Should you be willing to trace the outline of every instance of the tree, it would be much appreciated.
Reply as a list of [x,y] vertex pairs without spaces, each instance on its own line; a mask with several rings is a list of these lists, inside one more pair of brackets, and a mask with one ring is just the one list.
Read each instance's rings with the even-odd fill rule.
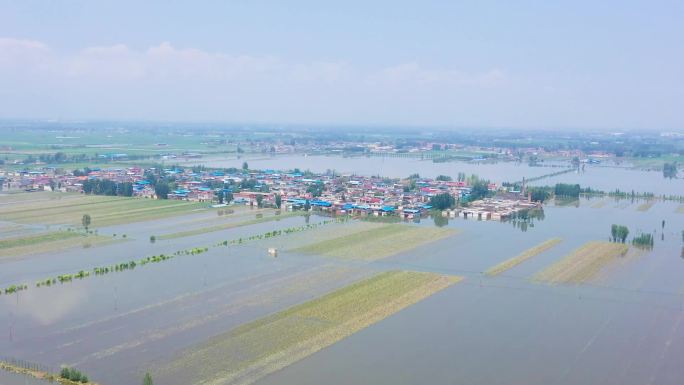
[[442,193],[431,197],[430,201],[430,205],[434,208],[438,210],[443,210],[455,206],[455,198],[451,194],[447,193]]
[[168,183],[159,181],[155,186],[155,195],[156,193],[158,199],[168,199],[168,195],[170,191],[170,189]]
[[142,385],[153,385],[153,382],[152,377],[149,372],[145,374]]
[[318,181],[314,184],[309,186],[306,191],[309,193],[311,193],[313,197],[320,197],[322,194],[324,190],[324,186],[322,182]]
[[224,193],[223,191],[219,191],[217,195],[219,205],[224,203]]
[[249,168],[248,164],[245,160],[245,162],[243,162],[242,167],[243,170],[248,170]]
[[613,224],[611,227],[611,240],[614,242],[618,242],[625,243],[627,237],[629,233],[629,229],[626,226]]
[[282,200],[282,198],[280,194],[276,194],[275,197],[275,204],[276,208],[281,208]]
[[91,223],[91,216],[88,214],[84,214],[82,217],[82,224],[86,231],[87,231]]
[[489,181],[482,180],[478,180],[473,183],[471,189],[470,196],[470,200],[477,200],[489,196]]
[[309,200],[306,200],[304,205],[304,209],[306,212],[310,211],[311,207]]
[[678,172],[677,168],[677,164],[676,162],[670,163],[665,162],[663,168],[663,176],[666,178],[671,178],[669,179],[676,178],[677,176],[677,172]]
[[262,207],[263,197],[262,195],[257,195],[256,197],[257,207]]
[[446,182],[452,181],[452,178],[450,176],[444,175],[440,175],[436,177],[437,182],[438,181],[448,181]]
[[579,198],[581,190],[579,184],[568,184],[560,183],[556,185],[554,191],[555,195],[560,197],[575,198]]

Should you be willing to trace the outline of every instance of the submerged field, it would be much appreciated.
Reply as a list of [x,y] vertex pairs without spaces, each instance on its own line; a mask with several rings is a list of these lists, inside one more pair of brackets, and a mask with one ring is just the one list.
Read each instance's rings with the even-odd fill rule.
[[560,283],[571,284],[580,284],[592,280],[600,271],[618,260],[618,258],[625,256],[629,248],[626,244],[594,241],[587,243],[561,259],[557,262],[538,273],[533,278],[534,281],[556,284]]
[[654,200],[650,200],[640,204],[640,205],[637,206],[637,210],[640,211],[646,211],[650,210],[655,203],[655,201]]
[[536,246],[526,250],[520,254],[512,258],[502,262],[494,266],[486,271],[484,275],[495,276],[500,274],[547,250],[551,248],[562,241],[560,238],[552,238]]
[[40,192],[38,193],[25,193],[0,196],[0,220],[26,224],[63,225],[80,226],[83,215],[88,214],[92,219],[91,227],[96,227],[154,219],[177,215],[186,214],[194,211],[207,209],[208,204],[180,201],[133,198]]
[[318,242],[292,250],[296,252],[334,257],[372,261],[388,257],[404,251],[411,250],[421,245],[454,235],[458,232],[452,228],[421,227],[402,224],[389,224],[387,225],[376,225],[367,230],[344,235],[331,239]]
[[268,374],[283,368],[399,311],[459,281],[459,277],[420,272],[393,271],[379,274],[318,298],[258,320],[245,324],[212,339],[208,343],[182,353],[172,362],[158,371],[161,378],[172,378],[177,382],[189,384],[249,384]]
[[244,220],[236,222],[225,223],[188,230],[171,233],[163,234],[156,238],[160,240],[179,238],[226,230],[234,228],[275,221],[302,214],[295,212],[290,212],[277,215],[274,212],[269,215]]

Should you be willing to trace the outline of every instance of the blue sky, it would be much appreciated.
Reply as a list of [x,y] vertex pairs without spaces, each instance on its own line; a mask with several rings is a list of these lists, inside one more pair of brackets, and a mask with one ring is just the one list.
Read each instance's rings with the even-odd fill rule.
[[405,1],[354,1],[336,2],[308,1],[16,1],[0,0],[0,118],[107,119],[345,124],[430,125],[461,127],[595,128],[618,129],[644,128],[667,130],[684,128],[684,2],[680,1]]

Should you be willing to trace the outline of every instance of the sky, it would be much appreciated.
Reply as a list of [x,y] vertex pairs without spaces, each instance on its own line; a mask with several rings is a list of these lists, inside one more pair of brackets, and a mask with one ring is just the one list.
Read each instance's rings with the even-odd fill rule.
[[0,119],[139,120],[418,126],[577,129],[585,128],[684,130],[684,1],[486,1],[354,1],[152,1],[0,0]]

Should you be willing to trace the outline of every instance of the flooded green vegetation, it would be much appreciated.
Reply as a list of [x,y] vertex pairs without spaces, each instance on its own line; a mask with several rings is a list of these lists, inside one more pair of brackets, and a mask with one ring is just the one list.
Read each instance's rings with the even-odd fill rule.
[[[383,273],[340,289],[326,295],[238,327],[224,334],[216,336],[203,345],[184,352],[174,361],[158,369],[161,378],[173,378],[188,384],[250,384],[267,375],[294,363],[435,293],[459,281],[460,277],[409,271],[393,271]],[[201,378],[196,377],[196,373],[201,373]]]
[[431,228],[419,227],[401,224],[389,224],[385,225],[379,225],[371,229],[361,232],[345,235],[332,239],[323,241],[292,250],[296,252],[342,258],[356,259],[370,261],[384,258],[413,249],[423,244],[436,241],[457,234],[455,230],[447,228]]
[[648,233],[643,233],[638,235],[633,238],[632,243],[634,246],[644,248],[650,248],[652,249],[654,245],[654,238],[652,234]]
[[535,256],[553,247],[562,241],[560,238],[552,238],[532,248],[526,250],[514,257],[500,263],[485,271],[485,275],[491,276],[495,276],[507,271]]

